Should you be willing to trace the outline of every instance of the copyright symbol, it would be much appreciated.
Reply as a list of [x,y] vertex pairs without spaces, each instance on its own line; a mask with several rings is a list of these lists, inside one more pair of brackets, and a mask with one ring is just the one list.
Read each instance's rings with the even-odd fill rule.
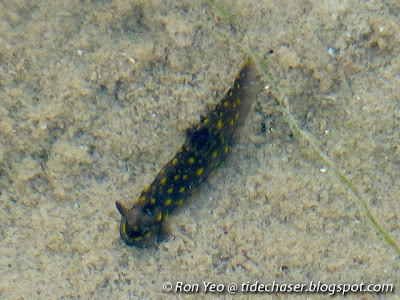
[[238,288],[238,285],[235,283],[230,283],[227,288],[228,293],[234,294],[234,292],[235,294]]
[[170,292],[172,289],[172,284],[169,282],[165,282],[163,285],[163,291],[166,292]]

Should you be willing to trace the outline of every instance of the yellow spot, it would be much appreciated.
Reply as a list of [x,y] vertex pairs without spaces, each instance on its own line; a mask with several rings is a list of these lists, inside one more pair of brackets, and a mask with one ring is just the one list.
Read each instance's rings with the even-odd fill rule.
[[151,204],[155,204],[156,200],[155,198],[151,198],[150,201]]
[[178,161],[175,157],[172,161],[172,165],[175,166],[177,163]]
[[146,200],[146,196],[144,195],[140,197],[139,201],[141,202]]
[[223,117],[224,114],[222,113],[224,112],[220,112],[220,117]]
[[229,105],[228,101],[225,101],[224,104],[225,107],[228,107]]
[[193,188],[191,192],[192,192],[193,195],[197,190],[196,188],[195,188]]
[[192,156],[191,158],[188,159],[188,163],[190,164],[194,164],[195,160]]
[[177,201],[177,205],[181,205],[183,203],[183,199],[181,199]]
[[175,181],[178,181],[180,176],[179,175],[175,175],[174,178]]
[[228,153],[229,149],[229,145],[226,145],[225,149],[225,153]]
[[203,168],[199,168],[196,173],[198,175],[196,176],[201,176],[203,172],[204,169]]
[[208,124],[209,122],[209,118],[205,118],[207,119],[204,119],[204,124]]
[[[134,225],[136,226],[133,226],[133,230],[136,231],[138,231],[138,226]],[[125,224],[126,226],[126,223]]]
[[183,151],[183,148],[181,148],[177,151],[180,153],[184,152]]
[[167,206],[171,205],[172,199],[170,199],[170,198],[166,200],[165,205]]
[[164,174],[165,170],[163,167],[160,172],[162,174]]
[[236,87],[238,89],[240,89],[240,84],[237,84]]
[[220,119],[217,124],[218,128],[222,128],[223,124],[221,119]]
[[185,189],[185,187],[180,187],[180,193],[184,193]]
[[141,236],[134,238],[134,241],[137,242],[143,239],[142,238]]
[[144,191],[146,192],[150,189],[150,185],[149,185],[145,187]]
[[186,174],[184,175],[183,176],[183,180],[187,180],[188,179],[188,175]]
[[163,177],[160,182],[163,186],[166,182],[166,177]]
[[219,153],[215,150],[212,154],[212,158],[216,158],[218,154]]
[[168,189],[168,194],[172,194],[173,190],[172,186],[171,188]]
[[232,97],[233,95],[233,91],[230,91],[229,95]]
[[239,117],[239,113],[237,111],[235,114],[235,118],[238,118]]
[[162,218],[162,214],[160,211],[157,216],[157,221],[160,222]]
[[122,227],[122,232],[125,233],[126,233],[126,223],[124,223]]
[[230,121],[230,125],[233,126],[234,124],[234,120],[233,119]]
[[238,107],[237,106],[237,102],[234,102],[233,105],[234,108]]
[[212,175],[210,176],[214,176],[215,174],[215,170],[212,170],[210,174]]
[[145,238],[149,238],[151,236],[151,232],[148,232],[145,236]]
[[240,98],[237,98],[236,101],[238,104],[242,101],[241,100]]

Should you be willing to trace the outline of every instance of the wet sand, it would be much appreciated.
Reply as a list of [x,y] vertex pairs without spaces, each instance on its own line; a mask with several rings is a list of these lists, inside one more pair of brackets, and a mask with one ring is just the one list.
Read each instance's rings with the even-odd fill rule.
[[[217,103],[238,71],[249,47],[264,59],[291,103],[291,112],[298,123],[361,191],[375,218],[399,244],[400,184],[400,81],[400,5],[395,1],[266,1],[224,1],[218,2],[236,16],[236,25],[232,27],[222,13],[209,4],[191,1],[4,1],[0,3],[0,269],[0,295],[2,299],[205,299],[224,298],[248,299],[250,294],[206,293],[177,294],[163,292],[163,283],[179,281],[190,284],[208,282],[227,284],[231,282],[290,283],[390,283],[398,289],[387,297],[399,297],[400,255],[373,227],[360,201],[310,149],[293,135],[279,105],[267,90],[256,94],[254,107],[229,158],[183,209],[170,218],[170,237],[157,247],[146,249],[127,247],[119,237],[119,214],[115,207],[116,199],[129,206],[183,143],[186,128],[199,122],[199,116]],[[255,298],[288,298],[288,293],[272,294],[251,294]],[[349,294],[350,298],[374,299],[376,294]],[[323,294],[290,294],[291,298],[323,297]],[[260,85],[271,84],[262,76]]]

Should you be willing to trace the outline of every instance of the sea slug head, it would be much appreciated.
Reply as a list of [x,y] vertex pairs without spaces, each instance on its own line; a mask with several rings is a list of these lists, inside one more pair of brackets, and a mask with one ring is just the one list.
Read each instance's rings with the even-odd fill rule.
[[161,238],[162,230],[162,221],[150,215],[143,212],[141,203],[137,203],[129,210],[122,204],[117,201],[116,206],[122,217],[120,225],[120,233],[121,237],[126,244],[130,246],[146,247],[153,245]]

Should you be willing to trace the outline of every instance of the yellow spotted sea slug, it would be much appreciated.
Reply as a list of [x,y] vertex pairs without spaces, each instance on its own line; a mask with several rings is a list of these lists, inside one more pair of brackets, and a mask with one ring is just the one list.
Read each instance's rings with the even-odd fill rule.
[[206,116],[201,117],[200,123],[192,128],[187,129],[185,142],[175,155],[160,171],[152,183],[144,189],[139,197],[129,210],[121,203],[117,201],[116,206],[121,215],[120,234],[123,241],[129,246],[149,246],[162,240],[166,234],[166,227],[165,223],[168,216],[176,207],[182,205],[185,201],[209,176],[214,174],[216,170],[225,159],[234,141],[237,137],[237,128],[241,125],[249,110],[252,101],[251,96],[255,83],[255,67],[248,60],[242,67],[233,84],[222,99],[216,106],[214,110],[209,112]]

